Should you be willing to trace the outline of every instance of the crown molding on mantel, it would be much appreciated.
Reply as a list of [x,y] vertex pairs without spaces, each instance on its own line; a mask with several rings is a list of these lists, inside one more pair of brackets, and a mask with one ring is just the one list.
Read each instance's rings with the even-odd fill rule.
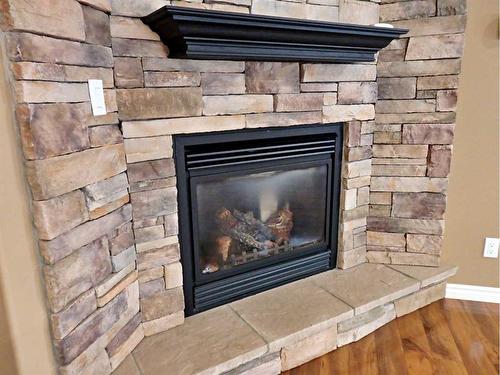
[[303,20],[287,18],[235,13],[170,6],[165,6],[143,18],[143,22],[159,35],[170,51],[169,57],[177,58],[233,60],[286,61],[315,62],[371,62],[375,60],[375,54],[393,40],[406,33],[407,29]]

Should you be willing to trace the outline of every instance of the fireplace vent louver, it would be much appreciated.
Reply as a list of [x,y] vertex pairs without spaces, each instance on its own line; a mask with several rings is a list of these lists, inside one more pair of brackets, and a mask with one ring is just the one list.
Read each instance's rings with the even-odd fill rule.
[[169,57],[176,58],[232,60],[285,61],[316,62],[374,62],[376,52],[388,45],[393,40],[406,33],[407,29],[381,27],[295,19],[187,8],[172,6],[165,6],[143,18],[143,22],[160,35],[161,39],[169,48]]

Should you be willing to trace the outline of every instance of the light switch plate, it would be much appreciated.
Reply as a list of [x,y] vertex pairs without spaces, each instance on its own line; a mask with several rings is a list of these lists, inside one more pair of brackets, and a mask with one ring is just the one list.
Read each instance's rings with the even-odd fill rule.
[[91,102],[92,111],[94,116],[106,115],[107,111],[106,110],[104,95],[103,86],[103,80],[89,79],[88,81],[89,91]]
[[484,251],[483,255],[484,257],[493,258],[498,258],[500,239],[498,238],[487,238],[489,237],[485,238]]

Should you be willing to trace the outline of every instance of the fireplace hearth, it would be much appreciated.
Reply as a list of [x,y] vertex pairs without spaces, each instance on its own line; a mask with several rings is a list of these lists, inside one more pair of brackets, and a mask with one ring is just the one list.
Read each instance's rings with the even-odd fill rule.
[[181,135],[173,138],[178,177],[181,259],[183,264],[186,313],[190,315],[295,280],[335,267],[336,253],[342,141],[342,124],[330,124],[325,126],[305,126],[283,129],[267,129],[263,131],[235,131],[204,135]]

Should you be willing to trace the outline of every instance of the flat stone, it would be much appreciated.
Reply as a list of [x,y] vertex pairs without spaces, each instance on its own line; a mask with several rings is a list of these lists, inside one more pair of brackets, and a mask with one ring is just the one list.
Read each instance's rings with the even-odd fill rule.
[[111,48],[98,45],[89,45],[76,42],[58,39],[26,33],[9,33],[7,36],[7,54],[15,61],[32,61],[54,63],[80,65],[90,66],[113,67],[113,58]]
[[338,104],[352,104],[371,103],[375,103],[377,100],[377,82],[340,82],[338,88],[338,98],[337,100]]
[[120,351],[120,348],[124,343],[137,329],[141,324],[142,317],[140,313],[138,313],[128,322],[118,332],[108,344],[106,347],[106,350],[111,359],[112,357]]
[[183,275],[182,264],[179,262],[175,262],[164,266],[164,270],[165,276],[164,275],[165,289],[171,289],[179,287],[183,285]]
[[175,176],[175,168],[173,159],[162,159],[160,160],[156,160],[136,163],[128,165],[128,177],[130,182],[136,182],[140,181],[157,179],[166,177]]
[[265,94],[274,93],[299,93],[299,63],[261,62],[247,62],[245,72],[246,87],[247,93]]
[[28,180],[30,184],[34,198],[38,200],[51,198],[113,176],[122,172],[126,169],[124,150],[123,145],[112,145],[104,147],[86,150],[68,155],[60,156],[48,159],[31,161],[26,163],[27,173]]
[[283,348],[281,354],[281,366],[283,371],[285,371],[303,364],[334,350],[337,346],[337,332],[336,327],[331,327],[324,331],[308,337],[298,342],[292,344]]
[[157,278],[159,279],[152,280],[144,283],[140,283],[139,287],[140,289],[139,293],[141,299],[147,299],[152,297],[156,294],[158,294],[165,291],[165,282],[163,278]]
[[372,157],[372,150],[370,146],[363,146],[361,147],[352,147],[348,148],[347,152],[347,161],[356,161],[361,160],[368,159]]
[[[69,364],[65,366],[60,366],[58,370],[63,375],[69,375],[92,374],[92,371],[95,370],[95,363],[98,362],[99,363],[104,362],[102,358],[106,357],[107,367],[107,372],[101,370],[106,370],[105,366],[102,368],[97,368],[104,374],[109,374],[111,371],[108,356],[106,352],[103,344],[101,340],[97,340],[88,347],[76,358]],[[98,365],[97,367],[102,367]]]
[[163,225],[156,225],[154,226],[134,229],[134,233],[137,244],[138,243],[146,242],[156,240],[164,237],[164,229]]
[[455,112],[430,112],[428,113],[409,113],[391,114],[387,114],[377,113],[376,118],[376,122],[379,124],[387,124],[410,123],[422,124],[443,123],[454,123],[456,118]]
[[87,85],[80,83],[64,83],[40,81],[16,81],[15,86],[16,98],[18,103],[28,103],[77,102],[82,102],[89,101],[89,97]]
[[123,251],[116,255],[111,256],[111,258],[112,268],[113,272],[119,272],[125,268],[126,268],[136,260],[136,253],[135,248],[136,247],[132,246],[131,247]]
[[168,47],[159,41],[145,40],[133,39],[117,38],[112,38],[113,55],[123,57],[167,57],[168,53]]
[[401,132],[397,131],[396,132],[390,131],[382,131],[378,132],[378,131],[373,133],[374,144],[397,144],[401,143]]
[[420,281],[422,289],[430,285],[440,283],[455,275],[458,270],[458,267],[454,266],[443,265],[438,267],[409,266],[408,266],[404,265],[391,265],[390,267],[411,277]]
[[368,230],[384,232],[403,233],[428,234],[442,235],[444,228],[444,221],[440,220],[407,219],[385,217],[368,217],[367,222],[368,226]]
[[129,204],[107,215],[95,220],[89,221],[61,235],[50,241],[39,241],[40,252],[45,262],[52,264],[74,252],[74,251],[107,234],[116,228],[132,219],[132,210]]
[[135,264],[131,263],[126,267],[116,273],[111,274],[99,284],[95,288],[95,295],[98,297],[102,297],[107,293],[115,286],[135,269]]
[[84,193],[85,191],[88,206],[91,210],[95,208],[97,202],[101,202],[106,199],[110,196],[114,194],[119,192],[126,191],[128,187],[127,175],[124,173],[122,173],[112,177],[89,185],[84,188]]
[[427,167],[424,165],[372,165],[372,176],[426,176]]
[[170,119],[166,119],[142,121],[122,122],[124,136],[128,138],[143,137],[150,137],[164,135],[218,131],[241,129],[245,127],[245,117],[242,115],[233,115],[229,116],[213,116],[193,117]]
[[102,146],[123,143],[123,137],[119,127],[115,125],[105,126],[93,127],[89,129],[90,147],[100,147]]
[[235,95],[233,96],[209,96],[203,97],[203,115],[210,115],[239,114],[251,113],[273,112],[273,97],[270,95]]
[[231,61],[222,61],[212,60],[208,61],[198,60],[180,59],[148,58],[146,57],[142,59],[144,71],[182,71],[186,72],[190,71],[199,72],[224,73],[241,73],[245,71],[245,62]]
[[366,262],[366,244],[353,249],[339,253],[337,266],[341,269],[348,269],[357,266]]
[[401,233],[389,233],[381,232],[367,231],[367,244],[382,247],[389,248],[394,247],[398,248],[399,247],[404,249],[406,245],[405,235]]
[[134,39],[156,40],[160,40],[159,35],[153,31],[145,24],[139,19],[127,17],[113,16],[113,14],[110,18],[110,32],[112,37]]
[[311,93],[303,93],[299,94],[279,94],[275,96],[275,111],[280,112],[312,111],[322,110],[323,106],[323,94]]
[[135,241],[132,231],[127,231],[117,235],[116,237],[109,239],[110,251],[111,255],[116,255],[134,245]]
[[446,291],[446,282],[431,286],[426,288],[419,291],[414,294],[407,296],[395,301],[394,303],[396,310],[396,315],[399,317],[415,311],[424,306],[426,306],[436,301],[445,297]]
[[373,156],[376,158],[413,158],[418,159],[427,157],[428,149],[428,145],[373,145]]
[[109,358],[112,370],[116,369],[123,361],[142,340],[145,336],[144,335],[143,325],[139,325],[133,333],[123,342],[121,346],[114,355]]
[[124,141],[125,151],[128,164],[129,163],[133,163],[150,160],[169,158],[171,158],[173,153],[172,146],[172,136],[159,136],[157,137],[125,139]]
[[164,316],[160,318],[145,322],[143,322],[143,325],[145,336],[151,336],[178,326],[184,323],[184,311],[180,311],[167,316]]
[[379,204],[383,205],[386,204],[391,204],[392,199],[392,195],[391,193],[383,192],[370,192],[370,203],[373,204]]
[[435,255],[420,253],[396,252],[392,253],[388,253],[391,261],[391,264],[409,265],[422,266],[433,266],[431,267],[439,266],[440,262],[440,257]]
[[172,375],[203,373],[221,373],[232,369],[263,355],[267,350],[267,346],[263,339],[228,306],[224,306],[187,318],[184,324],[157,335],[144,339],[133,353],[140,368],[146,373]]
[[435,100],[431,99],[422,99],[418,100],[381,100],[377,101],[375,108],[377,113],[403,113],[426,112],[433,112],[436,108],[436,104]]
[[435,255],[439,255],[441,251],[442,240],[442,236],[427,235],[407,234],[407,252],[423,253]]
[[44,266],[44,278],[46,283],[47,295],[50,308],[52,312],[59,312],[69,303],[81,294],[96,285],[111,273],[111,264],[109,258],[107,244],[104,240],[98,240],[76,251],[72,254],[55,264]]
[[184,310],[184,296],[182,287],[172,289],[163,291],[148,298],[141,298],[141,312],[144,321],[154,320],[167,315]]
[[465,32],[466,16],[458,15],[460,16],[436,17],[421,18],[409,20],[402,20],[392,21],[391,24],[396,27],[400,27],[409,29],[409,32],[405,34],[405,37],[421,36],[428,35],[450,34],[461,33]]
[[122,314],[126,311],[128,303],[127,298],[127,292],[124,291],[104,307],[97,310],[67,336],[63,339],[55,343],[56,356],[62,364],[68,364],[80,354],[115,324],[120,318]]
[[168,245],[161,248],[148,251],[144,252],[138,254],[137,265],[139,271],[146,270],[144,269],[154,268],[172,263],[179,261],[180,257],[179,244],[171,244],[173,245]]
[[375,24],[379,22],[379,5],[375,3],[371,2],[356,0],[339,0],[339,22],[346,23],[351,23],[365,25],[371,25]]
[[257,14],[275,16],[292,18],[296,18],[325,21],[333,22],[338,21],[338,8],[331,6],[320,6],[296,2],[288,2],[269,0],[253,0],[251,9],[253,14]]
[[176,211],[177,203],[177,198],[176,187],[170,188],[160,189],[143,192],[131,193],[131,199],[134,219],[139,219],[147,217],[153,217],[170,214]]
[[118,15],[132,17],[142,17],[148,15],[163,6],[169,4],[164,0],[155,0],[144,2],[138,2],[134,0],[111,0],[111,6],[113,15]]
[[427,175],[431,177],[446,177],[449,175],[451,162],[452,150],[452,146],[444,146],[430,145],[429,161]]
[[365,160],[357,161],[344,164],[347,171],[347,177],[349,178],[353,178],[363,176],[369,176],[371,173],[371,162],[370,158]]
[[249,362],[241,365],[234,369],[224,373],[221,375],[277,375],[281,374],[281,361],[279,353],[273,353],[256,359]]
[[301,83],[300,87],[300,91],[303,92],[336,92],[338,88],[338,84],[336,83]]
[[110,24],[110,20],[108,14],[97,9],[90,7],[83,7],[84,18],[85,22],[85,34],[87,43],[103,45],[107,46],[111,46]]
[[325,92],[323,98],[324,96],[323,104],[326,105],[333,105],[337,104],[338,94],[334,92],[327,92],[326,94]]
[[429,59],[452,58],[463,57],[464,39],[464,34],[460,33],[461,34],[452,34],[428,36],[416,37],[410,38],[406,55],[406,60],[424,60]]
[[413,177],[384,177],[376,176],[371,178],[371,190],[374,191],[410,192],[415,192],[446,193],[448,186],[448,179],[446,178]]
[[[339,321],[352,316],[353,312],[349,306],[307,280],[304,280],[271,290],[230,304],[241,317],[263,337],[269,346],[269,351],[274,352],[333,326]],[[286,319],[281,318],[286,315]]]
[[465,15],[467,12],[467,6],[465,0],[437,0],[437,13],[439,16],[456,15]]
[[459,79],[457,75],[442,75],[444,76],[423,77],[419,77],[417,83],[417,90],[424,90],[447,89],[451,89],[458,88]]
[[11,63],[11,70],[14,76],[17,80],[26,79],[26,80],[61,81],[65,81],[65,66],[56,64],[48,63],[24,62]]
[[[10,0],[3,10],[6,14],[2,18],[2,25],[8,29],[27,31],[71,39],[85,41],[84,19],[81,6],[77,1],[70,2],[59,0],[50,1],[50,6],[45,0],[38,0],[27,2],[19,0]],[[34,15],[34,9],[39,16]]]
[[114,76],[117,88],[136,88],[144,86],[144,77],[140,58],[126,57],[115,57]]
[[360,177],[347,179],[345,183],[345,188],[349,189],[353,188],[357,188],[370,185],[370,176],[362,176]]
[[359,340],[396,318],[396,312],[393,304],[391,303],[381,306],[379,306],[364,313],[353,317],[338,324],[338,345],[339,347]]
[[354,120],[371,120],[375,118],[375,109],[373,104],[359,104],[355,105],[341,105],[323,106],[323,122],[342,122]]
[[383,305],[394,300],[411,293],[419,289],[419,283],[415,280],[405,276],[398,272],[383,265],[376,265],[366,263],[349,269],[340,271],[338,270],[329,271],[312,277],[313,282],[336,296],[349,305],[354,308],[355,314],[360,314],[368,311],[378,306]]
[[131,284],[137,280],[138,275],[136,270],[134,270],[125,277],[115,285],[105,294],[97,298],[97,307],[103,307],[129,286]]
[[457,106],[457,90],[447,90],[445,91],[439,91],[437,94],[437,105],[436,107],[437,111],[455,111]]
[[245,86],[245,75],[238,73],[202,73],[201,78],[201,84],[203,95],[219,95],[240,94],[244,94],[246,89]]
[[89,217],[83,193],[79,190],[45,201],[33,201],[33,214],[35,226],[37,229],[39,238],[45,240],[50,240],[88,220]]
[[312,112],[300,112],[278,113],[274,113],[252,114],[246,115],[246,128],[256,128],[274,126],[288,126],[310,124],[317,124],[322,122],[322,111],[314,111]]
[[199,73],[195,72],[145,72],[144,77],[145,87],[191,87],[200,85],[201,78]]
[[146,242],[140,243],[136,245],[137,251],[139,253],[150,250],[155,249],[156,249],[173,244],[175,244],[179,242],[177,236],[170,236],[162,238]]
[[158,267],[146,269],[139,272],[139,283],[142,284],[146,283],[150,281],[160,279],[164,277],[164,267],[162,266],[158,266]]
[[121,89],[117,90],[117,102],[119,110],[119,116],[121,120],[146,119],[194,116],[200,116],[202,107],[201,94],[201,88],[146,88],[144,89]]
[[396,77],[429,76],[458,74],[460,71],[460,59],[446,59],[444,60],[425,61],[383,62],[377,64],[377,73],[378,77]]
[[61,339],[66,336],[82,321],[97,309],[96,298],[93,290],[89,290],[81,295],[65,309],[55,314],[51,314],[49,315],[53,335],[55,339]]
[[377,69],[375,65],[359,64],[304,64],[302,67],[302,82],[331,82],[354,81],[375,81],[376,77]]
[[384,22],[389,21],[405,19],[422,18],[433,16],[436,14],[436,2],[432,0],[412,0],[414,1],[396,2],[380,5],[380,22]]
[[393,193],[393,203],[392,216],[397,217],[423,219],[441,219],[443,218],[446,206],[446,196],[442,194],[430,193]]

